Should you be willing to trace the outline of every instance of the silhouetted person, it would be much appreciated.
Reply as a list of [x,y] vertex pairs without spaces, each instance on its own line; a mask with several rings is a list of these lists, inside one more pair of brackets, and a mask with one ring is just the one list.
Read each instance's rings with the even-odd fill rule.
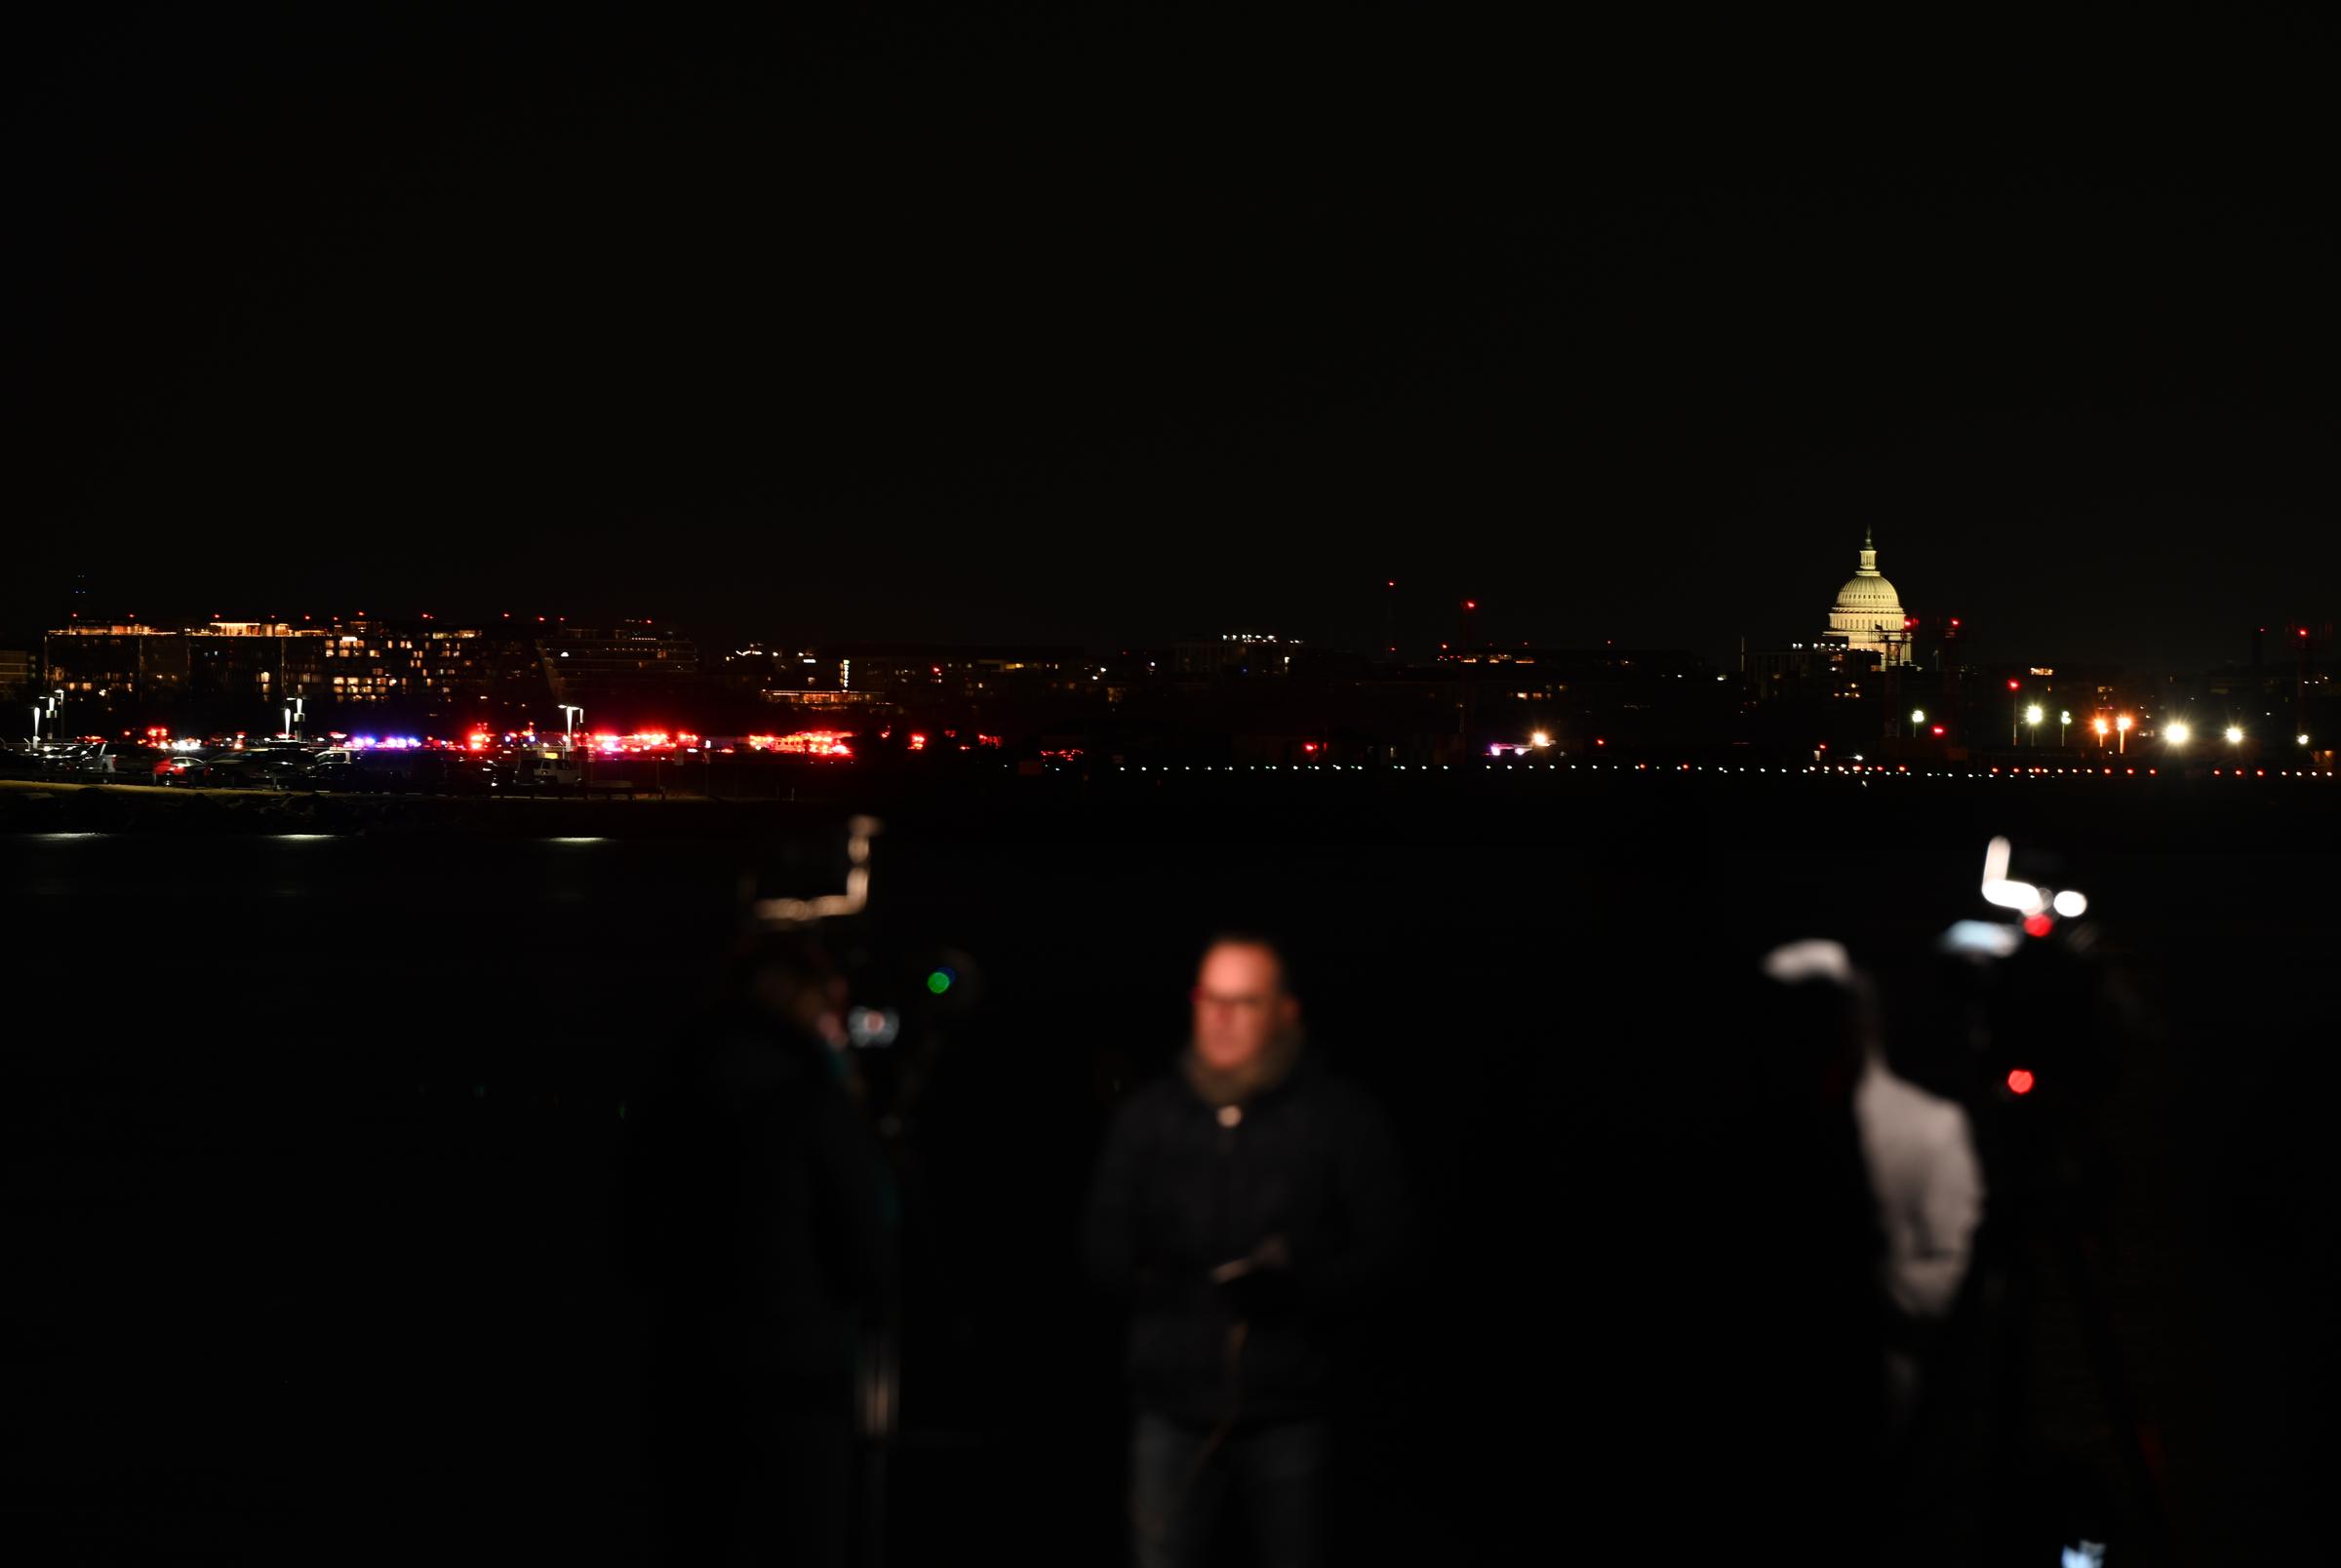
[[1326,1558],[1330,1412],[1342,1333],[1400,1274],[1411,1242],[1411,1207],[1393,1140],[1381,1113],[1362,1091],[1311,1059],[1300,1035],[1300,1009],[1275,947],[1253,936],[1215,939],[1204,955],[1193,996],[1193,1038],[1174,1070],[1139,1089],[1117,1113],[1104,1144],[1086,1219],[1091,1277],[1130,1310],[1126,1366],[1136,1407],[1131,1452],[1135,1558],[1148,1568],[1204,1562],[1230,1489],[1239,1492],[1261,1568],[1297,1568]]
[[1721,1116],[1688,1155],[1701,1176],[1674,1230],[1693,1268],[1667,1270],[1698,1296],[1687,1324],[1684,1392],[1697,1403],[1679,1412],[1688,1465],[1672,1480],[1667,1518],[1650,1520],[1642,1539],[1654,1555],[1689,1560],[1750,1560],[1777,1553],[1807,1564],[1878,1561],[1879,1448],[1885,1430],[1883,1305],[1878,1274],[1884,1250],[1854,1110],[1865,1056],[1845,992],[1824,977],[1747,973],[1723,1023],[1739,1034],[1739,1049],[1718,1060]]
[[1983,1180],[1965,1112],[1961,1106],[1920,1088],[1892,1072],[1885,1061],[1866,978],[1854,969],[1842,944],[1810,939],[1775,949],[1765,960],[1765,972],[1778,982],[1818,984],[1838,994],[1833,1000],[1860,1046],[1861,1064],[1853,1091],[1854,1117],[1885,1247],[1879,1270],[1888,1342],[1885,1358],[1889,1421],[1897,1431],[1909,1421],[1920,1394],[1924,1352],[1934,1329],[1950,1315],[1968,1272],[1983,1207]]
[[844,1564],[854,1490],[856,1341],[858,1328],[890,1311],[896,1278],[881,1154],[843,1083],[837,1012],[843,988],[813,946],[788,938],[761,943],[746,956],[728,998],[681,1045],[644,1104],[631,1154],[632,1253],[653,1300],[652,1439],[665,1548],[674,1562]]

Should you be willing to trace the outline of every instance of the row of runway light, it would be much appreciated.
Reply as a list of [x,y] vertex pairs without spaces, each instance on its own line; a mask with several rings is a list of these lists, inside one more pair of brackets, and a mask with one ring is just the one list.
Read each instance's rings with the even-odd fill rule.
[[[1912,769],[1906,764],[1817,764],[1790,766],[1627,764],[1464,764],[1464,772],[1607,771],[1616,773],[1714,772],[1722,774],[1837,775],[1892,778],[1981,778],[2039,779],[2050,777],[2093,778],[2126,776],[2159,776],[2159,767],[1992,767],[1982,770]],[[1208,773],[1267,771],[1359,773],[1372,771],[1436,773],[1454,772],[1456,764],[1390,764],[1384,769],[1362,764],[1118,764],[1116,772]],[[2231,767],[2209,769],[2210,777],[2333,779],[2334,771]]]

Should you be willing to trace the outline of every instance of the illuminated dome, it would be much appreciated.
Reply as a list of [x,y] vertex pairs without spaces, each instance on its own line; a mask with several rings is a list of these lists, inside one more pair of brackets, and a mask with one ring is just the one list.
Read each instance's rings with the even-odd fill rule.
[[1865,529],[1864,544],[1859,553],[1857,572],[1842,586],[1829,616],[1829,633],[1845,638],[1848,647],[1880,650],[1885,664],[1909,663],[1909,644],[1905,628],[1905,614],[1893,585],[1879,573],[1873,534]]

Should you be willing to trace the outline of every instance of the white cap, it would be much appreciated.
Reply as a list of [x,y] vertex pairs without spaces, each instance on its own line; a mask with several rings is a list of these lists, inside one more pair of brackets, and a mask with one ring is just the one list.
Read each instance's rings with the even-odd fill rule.
[[1769,979],[1784,984],[1794,984],[1811,980],[1824,980],[1850,990],[1855,984],[1854,970],[1847,952],[1840,942],[1824,939],[1806,939],[1777,947],[1766,956],[1762,963],[1763,972]]

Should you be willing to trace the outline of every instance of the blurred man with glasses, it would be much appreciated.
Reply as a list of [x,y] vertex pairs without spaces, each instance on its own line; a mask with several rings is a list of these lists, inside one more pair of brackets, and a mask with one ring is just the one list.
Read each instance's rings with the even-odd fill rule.
[[1251,933],[1228,933],[1208,944],[1192,994],[1192,1035],[1174,1069],[1137,1090],[1118,1111],[1105,1141],[1088,1208],[1086,1240],[1092,1278],[1130,1313],[1126,1366],[1136,1409],[1131,1454],[1134,1554],[1144,1568],[1200,1563],[1214,1555],[1213,1533],[1231,1488],[1242,1495],[1256,1561],[1269,1568],[1324,1561],[1330,1429],[1346,1334],[1402,1273],[1412,1238],[1412,1207],[1386,1119],[1362,1089],[1327,1069],[1304,1045],[1299,1004],[1275,943]]

